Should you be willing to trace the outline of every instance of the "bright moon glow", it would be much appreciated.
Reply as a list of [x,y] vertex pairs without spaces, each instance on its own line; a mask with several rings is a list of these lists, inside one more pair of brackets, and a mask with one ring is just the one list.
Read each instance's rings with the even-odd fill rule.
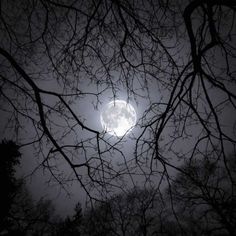
[[129,132],[133,127],[136,123],[136,113],[133,107],[129,104],[122,100],[116,100],[107,104],[104,110],[102,111],[101,116],[101,123],[105,131],[113,135],[120,137]]

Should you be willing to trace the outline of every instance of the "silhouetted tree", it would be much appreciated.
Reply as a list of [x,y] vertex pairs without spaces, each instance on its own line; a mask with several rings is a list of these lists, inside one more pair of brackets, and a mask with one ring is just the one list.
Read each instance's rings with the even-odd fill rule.
[[190,236],[201,235],[210,235],[214,236],[221,235],[235,235],[236,213],[236,200],[235,195],[236,181],[236,164],[235,155],[231,155],[227,158],[228,166],[233,178],[233,185],[223,162],[213,156],[203,157],[199,155],[179,167],[180,173],[171,179],[170,186],[166,186],[165,190],[161,191],[157,188],[141,188],[135,187],[127,192],[123,192],[103,201],[96,202],[93,208],[86,208],[83,215],[80,203],[75,208],[75,212],[74,216],[66,219],[63,224],[60,224],[58,235],[91,235],[130,236],[134,235],[147,236],[152,235],[167,236],[186,235]]
[[57,219],[54,214],[54,210],[51,201],[43,199],[40,199],[38,202],[34,201],[27,188],[23,180],[17,179],[15,175],[16,167],[20,162],[20,157],[19,146],[12,141],[7,141],[3,140],[0,145],[0,182],[2,189],[0,196],[0,232],[4,235],[32,235],[36,236],[43,235],[51,235],[55,231],[54,224],[56,223]]
[[17,180],[15,176],[15,167],[20,163],[20,159],[19,161],[21,155],[19,151],[19,146],[17,146],[14,142],[10,141],[3,140],[0,145],[0,185],[2,190],[0,196],[0,232],[4,229],[8,228],[9,227],[9,223],[8,219],[10,210],[14,200],[16,194],[19,190],[20,184]]
[[77,236],[84,235],[82,232],[82,224],[84,224],[82,210],[81,204],[79,203],[77,203],[74,210],[76,211],[72,217],[66,217],[65,220],[58,222],[55,233],[56,236],[73,236],[73,235]]
[[59,220],[54,213],[54,209],[53,205],[51,201],[43,198],[36,202],[32,197],[25,185],[22,185],[22,188],[17,193],[11,208],[9,218],[10,223],[11,221],[11,226],[8,231],[11,233],[13,231],[20,231],[24,235],[32,235],[36,236],[43,235],[52,235],[56,230],[56,225]]
[[93,209],[86,209],[82,226],[83,231],[85,235],[106,235],[133,236],[137,235],[143,236],[152,235],[156,232],[160,233],[158,230],[162,228],[163,233],[165,229],[161,225],[166,217],[165,212],[165,206],[164,199],[162,199],[160,194],[158,190],[152,189],[142,189],[135,187],[137,188],[132,189],[127,193],[118,194],[109,199],[104,202],[98,202]]
[[114,230],[113,217],[113,212],[111,211],[111,207],[110,202],[105,202],[101,203],[97,203],[95,207],[85,212],[85,222],[83,226],[83,231],[85,235],[89,235],[94,236],[103,235],[107,236],[110,235],[114,235],[116,234],[116,230]]
[[[145,1],[133,0],[101,0],[97,1],[47,0],[2,0],[0,10],[0,88],[1,110],[6,118],[4,125],[5,130],[12,130],[22,145],[32,145],[41,159],[41,166],[49,171],[54,180],[64,187],[68,180],[78,181],[91,200],[102,195],[111,194],[129,184],[136,185],[134,178],[138,176],[140,182],[150,185],[154,182],[159,189],[163,189],[163,185],[169,185],[174,174],[182,172],[178,167],[181,162],[190,160],[201,152],[205,158],[210,154],[223,164],[232,185],[233,181],[232,172],[227,161],[228,152],[234,149],[236,144],[235,131],[236,90],[235,69],[236,55],[235,20],[236,2],[231,0],[149,0]],[[98,119],[94,114],[106,101],[121,98],[137,104],[139,119],[134,132],[127,137],[110,137],[95,124]],[[129,156],[124,147],[128,145],[130,149]],[[84,108],[90,112],[87,116]]]
[[236,213],[236,200],[235,196],[236,184],[236,162],[235,155],[228,157],[228,166],[232,174],[233,185],[223,162],[212,159],[202,158],[199,156],[190,162],[186,163],[182,168],[182,173],[178,175],[174,182],[172,190],[175,205],[178,210],[177,210],[180,221],[186,229],[188,235],[235,235]]

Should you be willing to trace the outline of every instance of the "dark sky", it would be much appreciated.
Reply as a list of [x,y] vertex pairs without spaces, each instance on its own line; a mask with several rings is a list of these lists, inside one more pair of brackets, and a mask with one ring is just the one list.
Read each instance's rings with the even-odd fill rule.
[[[164,1],[78,1],[35,1],[35,5],[26,0],[19,1],[2,1],[1,9],[0,42],[0,104],[1,112],[0,139],[11,139],[21,145],[22,157],[21,166],[18,171],[18,176],[27,176],[29,187],[34,197],[46,196],[53,199],[59,214],[64,215],[71,213],[75,203],[79,200],[84,203],[92,198],[105,198],[135,186],[155,186],[163,190],[167,182],[159,182],[164,174],[166,180],[178,172],[178,166],[192,158],[203,158],[209,155],[214,159],[224,158],[235,149],[235,124],[235,70],[236,66],[235,55],[235,22],[231,3],[224,3],[223,9],[213,5],[206,11],[197,0],[195,5],[183,0],[175,1],[166,5]],[[138,120],[136,126],[128,135],[118,138],[104,133],[100,121],[100,113],[106,104],[117,99],[121,99],[131,103],[135,108]],[[71,199],[66,195],[66,191],[71,194]]]

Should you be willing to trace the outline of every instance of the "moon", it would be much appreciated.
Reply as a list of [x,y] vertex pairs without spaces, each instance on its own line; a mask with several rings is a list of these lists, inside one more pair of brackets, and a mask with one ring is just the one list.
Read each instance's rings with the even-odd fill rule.
[[101,114],[100,118],[103,129],[111,135],[120,137],[126,134],[131,131],[134,126],[135,126],[137,117],[136,114],[135,110],[132,105],[131,105],[125,101],[121,100],[116,100],[107,104],[101,113]]

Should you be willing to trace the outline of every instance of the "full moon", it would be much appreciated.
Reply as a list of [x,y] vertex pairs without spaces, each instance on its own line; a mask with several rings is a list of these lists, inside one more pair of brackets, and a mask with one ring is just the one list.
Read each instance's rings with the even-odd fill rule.
[[129,132],[130,132],[136,123],[136,114],[135,110],[131,105],[126,102],[122,100],[116,100],[107,104],[101,113],[101,123],[105,131],[112,135],[120,137]]

